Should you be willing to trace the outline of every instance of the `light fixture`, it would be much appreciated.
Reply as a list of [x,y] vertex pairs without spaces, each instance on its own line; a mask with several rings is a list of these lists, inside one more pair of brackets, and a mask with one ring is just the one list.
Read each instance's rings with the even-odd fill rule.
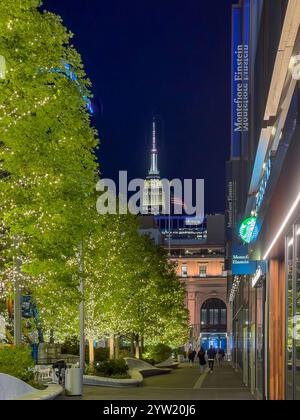
[[264,257],[262,258],[265,260],[267,260],[274,246],[283,232],[289,221],[295,210],[300,202],[300,191],[289,211],[281,226],[278,231],[270,245]]

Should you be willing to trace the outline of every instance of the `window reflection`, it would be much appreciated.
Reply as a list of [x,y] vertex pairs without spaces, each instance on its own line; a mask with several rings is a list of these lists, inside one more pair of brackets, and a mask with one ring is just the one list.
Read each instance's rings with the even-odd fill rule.
[[287,295],[288,303],[288,327],[287,350],[287,399],[291,400],[294,399],[293,394],[293,251],[294,247],[293,234],[291,233],[287,238],[286,245],[287,246],[286,253],[287,271],[287,275],[288,297]]
[[300,224],[298,224],[295,229],[296,243],[296,263],[295,270],[296,274],[295,295],[294,299],[295,301],[294,336],[295,344],[294,348],[295,354],[295,389],[296,399],[299,400],[300,398],[300,370],[299,372],[300,366]]

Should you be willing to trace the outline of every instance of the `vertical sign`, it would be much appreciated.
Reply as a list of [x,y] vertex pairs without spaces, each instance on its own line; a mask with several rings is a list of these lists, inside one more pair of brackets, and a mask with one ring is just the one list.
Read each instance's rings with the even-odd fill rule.
[[247,146],[247,141],[249,129],[249,61],[250,53],[249,49],[250,31],[250,5],[249,1],[245,0],[243,8],[239,6],[233,6],[232,25],[232,144],[231,148],[232,158],[240,158],[244,153]]

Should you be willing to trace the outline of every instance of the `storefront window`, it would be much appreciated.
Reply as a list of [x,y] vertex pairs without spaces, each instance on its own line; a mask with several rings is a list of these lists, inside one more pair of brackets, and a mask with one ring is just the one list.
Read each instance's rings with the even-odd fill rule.
[[293,235],[292,233],[287,237],[286,244],[286,253],[287,285],[288,314],[288,321],[287,354],[287,400],[294,400],[293,391],[293,355],[294,357],[293,348],[293,312],[294,314],[293,305],[293,256],[294,244]]
[[296,248],[295,277],[296,277],[295,288],[295,312],[294,323],[295,357],[295,389],[296,399],[300,401],[300,370],[299,372],[300,364],[300,223],[296,225],[295,233],[297,248]]
[[288,400],[300,400],[300,316],[300,221],[293,227],[293,233],[288,236],[286,240],[286,258],[287,280],[287,302],[288,306],[287,345],[287,381],[286,388]]
[[257,349],[256,358],[256,386],[257,394],[258,398],[262,400],[264,396],[264,384],[263,380],[264,376],[264,362],[263,364],[264,356],[264,332],[263,328],[264,312],[264,291],[263,286],[257,288],[257,295],[256,302],[257,300],[256,317],[256,345]]

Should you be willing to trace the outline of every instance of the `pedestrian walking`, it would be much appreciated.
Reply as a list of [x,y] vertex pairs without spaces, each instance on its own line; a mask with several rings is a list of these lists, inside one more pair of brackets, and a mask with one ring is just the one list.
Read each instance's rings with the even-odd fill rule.
[[206,359],[206,355],[205,351],[203,347],[201,347],[199,351],[197,356],[199,360],[201,374],[203,374],[206,366],[207,364]]
[[208,359],[210,372],[213,373],[214,369],[214,365],[216,357],[216,350],[215,350],[212,345],[208,351],[207,350],[207,355]]
[[197,353],[196,352],[195,350],[190,349],[188,353],[188,355],[189,363],[193,364]]
[[225,353],[224,349],[220,348],[218,351],[218,363],[220,367],[224,361],[225,357]]

